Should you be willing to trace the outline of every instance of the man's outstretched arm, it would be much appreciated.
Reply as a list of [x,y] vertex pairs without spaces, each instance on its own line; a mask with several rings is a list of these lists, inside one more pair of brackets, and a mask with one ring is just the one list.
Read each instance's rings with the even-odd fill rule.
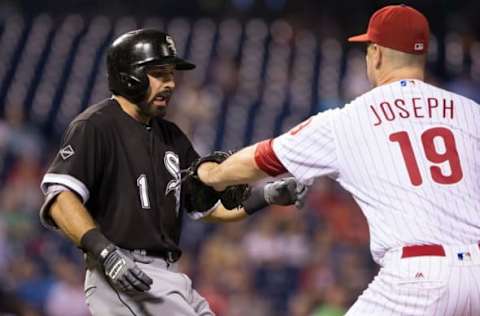
[[204,183],[214,188],[218,191],[223,191],[227,186],[239,184],[251,183],[269,176],[276,176],[288,172],[280,162],[274,153],[272,147],[272,140],[267,140],[245,148],[235,153],[220,164],[206,162],[200,165],[197,172],[200,180]]
[[249,197],[242,203],[243,207],[230,210],[225,208],[222,203],[218,203],[217,207],[209,214],[202,219],[212,222],[231,222],[241,220],[271,205],[279,205],[283,206],[294,205],[299,209],[303,207],[307,191],[307,187],[296,181],[292,176],[288,178],[283,178],[273,182],[270,182],[264,185],[257,186],[252,189]]

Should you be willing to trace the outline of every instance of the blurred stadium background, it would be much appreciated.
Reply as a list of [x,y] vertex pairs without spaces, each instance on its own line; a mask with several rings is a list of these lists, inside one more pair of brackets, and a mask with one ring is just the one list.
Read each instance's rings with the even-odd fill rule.
[[[268,0],[126,1],[58,0],[38,1],[28,0],[1,1],[0,8],[0,314],[88,316],[83,297],[83,265],[79,251],[62,237],[41,227],[38,220],[38,211],[43,198],[39,190],[41,175],[56,152],[60,136],[70,120],[88,105],[109,96],[104,65],[105,49],[113,38],[126,31],[141,27],[155,27],[166,30],[176,38],[179,54],[197,63],[197,70],[179,76],[169,115],[190,136],[199,152],[205,153],[213,149],[234,149],[281,133],[315,112],[344,104],[369,88],[365,74],[364,47],[346,44],[345,37],[365,31],[371,12],[393,1],[341,0]],[[320,180],[312,188],[305,209],[273,208],[238,224],[210,225],[185,220],[181,269],[193,279],[196,287],[209,301],[217,315],[284,316],[341,316],[371,280],[377,268],[370,258],[368,243],[368,229],[359,209],[347,194],[329,180]],[[432,32],[428,80],[480,101],[480,1],[426,1],[404,1],[421,10],[430,20]]]

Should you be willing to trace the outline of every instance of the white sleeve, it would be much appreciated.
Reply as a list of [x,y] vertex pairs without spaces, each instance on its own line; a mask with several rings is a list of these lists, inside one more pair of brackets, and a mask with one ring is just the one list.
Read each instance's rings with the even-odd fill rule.
[[76,178],[66,174],[62,174],[48,173],[43,177],[40,188],[46,196],[51,187],[56,185],[64,187],[71,191],[75,192],[77,194],[81,197],[83,203],[85,204],[89,198],[89,191],[83,182]]
[[299,181],[310,186],[317,177],[329,175],[330,176],[338,173],[336,145],[333,128],[333,118],[340,113],[338,109],[323,112],[311,117],[298,125],[288,132],[279,136],[273,140],[273,150],[279,160],[290,173]]
[[67,191],[72,191],[68,187],[61,185],[55,184],[57,185],[45,185],[43,189],[45,196],[45,200],[40,210],[40,220],[43,226],[49,229],[54,230],[59,229],[53,220],[50,215],[50,207],[54,201],[57,196],[62,192]]

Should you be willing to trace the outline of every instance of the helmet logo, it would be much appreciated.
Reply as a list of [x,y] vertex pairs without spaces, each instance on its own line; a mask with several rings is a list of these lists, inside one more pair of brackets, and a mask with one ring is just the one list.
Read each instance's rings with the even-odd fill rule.
[[178,54],[176,49],[175,44],[171,36],[168,35],[167,34],[165,39],[168,47],[172,52],[173,50],[174,55]]

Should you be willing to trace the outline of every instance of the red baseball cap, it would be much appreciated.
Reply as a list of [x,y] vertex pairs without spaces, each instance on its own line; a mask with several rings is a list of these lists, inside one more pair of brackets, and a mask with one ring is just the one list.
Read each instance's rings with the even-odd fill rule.
[[411,7],[403,5],[392,5],[381,8],[371,16],[366,33],[348,38],[348,42],[370,42],[378,44],[385,47],[411,54],[423,54],[428,51],[429,33],[429,25],[427,19],[423,14]]

